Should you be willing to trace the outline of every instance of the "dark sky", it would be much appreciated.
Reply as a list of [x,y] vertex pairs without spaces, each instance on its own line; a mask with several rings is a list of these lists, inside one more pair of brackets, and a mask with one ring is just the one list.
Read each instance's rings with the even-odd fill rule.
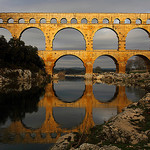
[[0,0],[0,11],[3,12],[123,12],[142,13],[149,13],[150,11],[150,7],[149,9],[150,4],[150,0]]

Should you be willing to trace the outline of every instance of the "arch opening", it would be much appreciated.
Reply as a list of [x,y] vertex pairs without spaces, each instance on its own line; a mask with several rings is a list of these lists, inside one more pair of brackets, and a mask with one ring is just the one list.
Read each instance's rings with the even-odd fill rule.
[[97,30],[93,38],[93,48],[94,50],[111,49],[118,49],[118,38],[117,33],[113,30],[109,28],[101,28],[103,29],[99,29],[98,32]]
[[126,19],[125,20],[125,24],[131,24],[131,20],[128,18]]
[[111,85],[105,84],[95,83],[93,86],[93,93],[95,98],[100,102],[105,103],[113,101],[117,95],[116,92],[117,94],[116,87],[115,85]]
[[61,20],[61,24],[67,24],[67,19],[66,18],[62,18]]
[[93,120],[95,124],[96,125],[98,125],[102,124],[106,121],[107,121],[112,117],[117,115],[117,108],[93,108],[92,115],[93,113]]
[[136,21],[136,24],[142,24],[142,20],[138,18]]
[[7,22],[10,23],[14,23],[14,19],[10,18],[9,18]]
[[41,24],[46,23],[46,19],[44,18],[43,17],[40,21]]
[[134,28],[136,29],[132,29],[127,35],[126,40],[126,49],[137,50],[150,50],[150,39],[148,31],[144,30],[146,29],[138,28]]
[[0,18],[0,23],[3,23],[3,19]]
[[93,73],[99,74],[105,72],[116,72],[118,69],[118,65],[117,61],[114,57],[107,55],[101,55],[103,56],[99,56],[95,61],[93,65]]
[[120,20],[117,18],[114,20],[114,24],[120,24]]
[[81,20],[81,24],[87,24],[87,20],[88,19],[84,18]]
[[22,32],[20,36],[21,40],[22,40],[24,41],[26,45],[36,46],[39,50],[45,50],[45,38],[44,34],[40,29],[33,27],[29,28],[28,28],[23,31]]
[[147,19],[146,24],[150,24],[150,19]]
[[25,23],[25,20],[22,18],[21,17],[18,21],[18,23]]
[[77,19],[76,18],[72,18],[71,20],[71,24],[76,24],[77,23]]
[[84,64],[80,58],[76,56],[72,55],[65,55],[63,56],[62,56],[58,59],[57,60],[55,63],[53,70],[54,75],[55,74],[60,72],[60,71],[66,74],[74,74],[78,75],[76,74],[84,75],[85,73],[85,69]]
[[12,37],[11,33],[9,32],[10,31],[4,28],[0,28],[0,36],[4,36],[7,41],[8,42]]
[[132,56],[132,57],[128,59],[126,67],[126,72],[128,73],[132,73],[135,72],[133,73],[140,72],[141,73],[146,72],[150,72],[150,60],[146,57],[142,55],[136,55]]
[[109,20],[106,18],[104,19],[103,20],[103,24],[109,24]]
[[57,32],[53,40],[53,50],[84,50],[86,49],[86,45],[84,37],[82,33],[78,30],[74,28],[65,28]]
[[146,90],[139,87],[130,86],[126,86],[125,90],[127,98],[132,102],[138,102],[139,100],[145,96],[146,92]]
[[50,21],[51,24],[57,24],[57,19],[56,18],[52,18]]
[[31,18],[29,22],[30,23],[34,24],[35,22],[36,24],[36,20],[33,18]]
[[98,23],[98,19],[94,18],[92,20],[92,24],[97,24]]
[[42,127],[42,125],[44,122],[46,118],[45,119],[46,113],[46,109],[43,107],[39,107],[37,112],[27,113],[26,113],[24,118],[22,120],[23,125],[27,128],[34,129],[40,129],[38,128]]

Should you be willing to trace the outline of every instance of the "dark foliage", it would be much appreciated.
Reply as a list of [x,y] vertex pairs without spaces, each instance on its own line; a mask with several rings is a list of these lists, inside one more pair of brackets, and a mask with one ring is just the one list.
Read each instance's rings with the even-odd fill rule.
[[37,47],[27,46],[26,46],[24,42],[19,39],[13,38],[12,37],[8,43],[4,37],[5,36],[1,36],[0,39],[0,67],[2,68],[6,67],[9,68],[14,68],[29,69],[34,72],[36,72],[40,69],[44,70],[45,65],[43,60],[38,56],[38,51]]

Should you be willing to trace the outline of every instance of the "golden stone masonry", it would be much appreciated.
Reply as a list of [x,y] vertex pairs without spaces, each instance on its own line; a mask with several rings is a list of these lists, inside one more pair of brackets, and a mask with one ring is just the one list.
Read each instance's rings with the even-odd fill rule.
[[[150,71],[150,50],[126,50],[126,39],[127,35],[131,30],[136,28],[140,28],[144,30],[150,35],[150,24],[147,24],[147,22],[150,18],[150,13],[0,13],[0,28],[4,28],[9,30],[13,37],[20,38],[22,33],[29,28],[37,28],[41,30],[44,34],[45,38],[45,50],[39,50],[39,56],[42,57],[45,63],[47,73],[51,75],[53,74],[53,68],[57,60],[61,57],[65,55],[73,55],[81,59],[86,69],[85,78],[91,78],[93,71],[93,66],[94,62],[98,57],[103,55],[111,57],[114,61],[116,65],[116,69],[118,73],[125,73],[127,60],[133,56],[138,56],[142,57],[145,61],[147,66],[147,71]],[[83,36],[85,40],[86,46],[86,50],[60,50],[62,51],[53,50],[53,40],[56,34],[61,30],[66,28],[70,28],[78,30]],[[93,38],[97,30],[102,28],[108,28],[112,30],[117,34],[118,40],[118,49],[114,50],[93,50]],[[35,19],[34,23],[29,22],[33,19]],[[47,23],[42,23],[43,18]],[[21,23],[20,20],[24,20],[24,23]],[[92,20],[93,20],[94,18],[94,24]],[[114,22],[115,19],[117,23]],[[56,21],[55,23],[52,21]],[[127,20],[127,22],[124,21]]]

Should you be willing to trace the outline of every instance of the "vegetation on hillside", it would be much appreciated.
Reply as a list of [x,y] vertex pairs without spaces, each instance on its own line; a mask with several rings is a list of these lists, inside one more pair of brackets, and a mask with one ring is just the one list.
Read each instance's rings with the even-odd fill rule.
[[16,68],[25,69],[29,69],[34,72],[36,72],[40,70],[44,70],[45,65],[43,61],[38,55],[38,51],[37,47],[30,46],[26,46],[24,42],[19,39],[15,38],[11,38],[7,43],[7,40],[3,37],[5,36],[1,36],[0,39],[0,68],[10,68],[14,69]]

